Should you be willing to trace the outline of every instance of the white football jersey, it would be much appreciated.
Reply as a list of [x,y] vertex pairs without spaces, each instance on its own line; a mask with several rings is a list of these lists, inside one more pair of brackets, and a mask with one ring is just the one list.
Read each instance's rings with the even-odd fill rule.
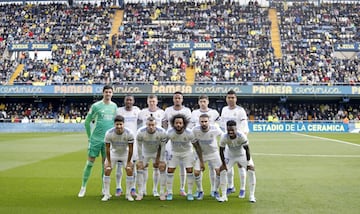
[[231,109],[227,106],[224,106],[221,113],[221,118],[220,127],[224,130],[226,130],[226,122],[230,120],[234,120],[237,124],[237,129],[241,131],[241,132],[248,133],[249,131],[248,122],[248,118],[246,112],[243,107],[237,106],[233,109]]
[[209,130],[205,132],[201,130],[201,126],[196,126],[192,129],[195,139],[199,142],[202,152],[204,159],[208,158],[206,157],[213,154],[216,153],[216,155],[219,155],[218,142],[218,137],[222,135],[223,133],[219,127],[215,125],[210,125]]
[[111,156],[118,156],[116,157],[123,156],[127,156],[128,154],[128,145],[134,143],[134,134],[129,129],[125,128],[124,127],[124,132],[121,134],[117,134],[115,130],[115,126],[106,132],[105,137],[105,143],[106,143],[110,144],[110,148]]
[[161,152],[163,153],[165,150],[165,145],[167,141],[167,137],[166,132],[163,128],[159,127],[156,127],[156,132],[151,134],[147,132],[147,128],[148,127],[144,126],[139,129],[138,130],[136,137],[138,149],[138,156],[140,160],[142,160],[144,156],[152,156],[152,155],[157,153],[159,145],[160,147],[161,145]]
[[224,147],[227,146],[227,153],[229,156],[230,157],[237,157],[241,156],[245,154],[245,150],[243,148],[244,145],[248,145],[248,139],[246,135],[239,131],[237,131],[236,134],[236,138],[234,139],[230,139],[229,135],[226,133],[225,133],[221,136],[220,143],[220,147]]
[[172,106],[165,108],[165,115],[164,120],[168,121],[168,129],[170,129],[171,128],[170,121],[173,116],[177,114],[184,114],[189,121],[191,120],[191,111],[188,107],[182,106],[183,107],[179,110],[175,110],[173,106]]
[[120,115],[124,117],[125,121],[124,120],[125,127],[129,129],[134,133],[136,133],[138,128],[138,117],[140,112],[140,108],[136,106],[133,106],[131,111],[128,111],[124,108],[126,107],[119,107],[117,110],[117,115]]
[[181,155],[185,153],[189,153],[189,152],[193,153],[193,146],[192,144],[195,140],[194,135],[190,129],[185,129],[183,133],[181,134],[177,134],[175,129],[171,128],[167,131],[167,135],[170,141],[169,142],[171,145],[171,154],[174,155]]
[[210,124],[215,124],[215,122],[219,120],[219,112],[214,109],[208,108],[208,111],[201,111],[201,109],[197,109],[192,112],[191,115],[191,127],[194,127],[201,124],[199,124],[199,119],[200,115],[205,114],[207,114],[209,116],[209,120]]
[[149,108],[145,108],[141,110],[139,114],[139,119],[142,123],[142,126],[145,126],[146,124],[147,119],[152,115],[155,119],[156,121],[156,125],[158,126],[162,126],[162,121],[164,120],[165,116],[165,111],[159,108],[156,109],[156,111],[150,111]]

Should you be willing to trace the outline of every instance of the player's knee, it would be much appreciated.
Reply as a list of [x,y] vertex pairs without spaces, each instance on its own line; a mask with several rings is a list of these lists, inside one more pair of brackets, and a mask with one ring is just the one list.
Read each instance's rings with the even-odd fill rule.
[[141,163],[137,162],[136,165],[137,170],[144,170],[144,165]]
[[186,173],[192,173],[193,172],[193,168],[192,167],[190,168],[186,168]]
[[89,168],[93,167],[94,163],[93,161],[87,160],[86,163],[86,167],[90,167]]
[[247,170],[255,171],[255,166],[251,165],[248,165],[247,168]]
[[154,162],[153,164],[153,168],[159,168],[159,163]]
[[133,174],[133,168],[129,167],[128,168],[127,166],[126,171],[127,176],[132,176]]
[[[218,175],[219,177],[221,170],[220,172],[220,168],[216,168],[215,171],[216,175]],[[225,170],[224,168],[223,170]]]
[[174,173],[175,172],[175,168],[168,168],[167,171],[169,173]]
[[158,167],[160,172],[164,172],[166,169],[166,163],[164,162],[160,162]]
[[111,174],[112,168],[106,168],[104,169],[104,173],[106,176],[110,176]]

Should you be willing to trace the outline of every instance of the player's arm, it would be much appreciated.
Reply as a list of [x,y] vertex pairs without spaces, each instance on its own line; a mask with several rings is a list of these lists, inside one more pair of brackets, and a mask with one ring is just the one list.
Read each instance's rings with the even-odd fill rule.
[[85,124],[85,128],[86,132],[88,138],[90,138],[91,134],[91,127],[90,125],[93,119],[94,115],[94,106],[91,106],[91,107],[87,115],[86,116],[84,126]]
[[166,117],[165,116],[162,120],[162,126],[166,131],[168,128],[168,121]]
[[138,158],[139,158],[137,164],[139,169],[143,169],[144,167],[143,158],[144,160],[143,151],[143,146],[144,142],[143,141],[143,137],[140,133],[139,131],[138,131],[136,139],[137,139],[137,144]]
[[227,170],[225,159],[224,153],[225,147],[220,146],[219,151],[220,157],[222,164],[220,168],[220,171],[225,170]]
[[137,122],[137,127],[139,127],[143,126],[143,121],[139,115],[138,113]]
[[241,108],[240,111],[239,117],[240,125],[239,123],[240,127],[239,125],[241,131],[246,135],[248,135],[249,131],[248,120],[246,112],[244,108]]
[[160,144],[158,148],[156,159],[159,158],[159,162],[160,162],[160,158],[164,156],[165,154],[165,148],[168,141],[168,138],[166,134],[166,133],[165,129],[162,137],[160,141]]
[[204,171],[205,169],[205,167],[203,159],[201,147],[198,140],[194,140],[196,141],[192,142],[193,145],[200,161],[200,167],[201,171]]
[[154,164],[153,164],[155,168],[158,168],[159,166],[161,153],[162,149],[161,144],[158,146],[157,153],[155,159],[155,160]]
[[247,169],[250,169],[254,167],[250,164],[250,160],[251,158],[249,145],[243,145],[244,150],[245,148],[247,163],[248,163],[247,165]]
[[133,143],[128,143],[128,156],[127,161],[126,168],[132,168],[132,163],[133,147]]
[[140,136],[139,132],[137,135],[137,143],[138,155],[139,161],[143,161],[143,138],[138,136]]

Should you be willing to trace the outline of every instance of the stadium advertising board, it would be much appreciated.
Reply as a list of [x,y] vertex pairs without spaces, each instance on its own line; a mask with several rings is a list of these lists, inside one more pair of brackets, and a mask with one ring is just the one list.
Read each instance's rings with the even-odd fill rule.
[[[114,94],[131,94],[145,96],[152,93],[165,96],[173,94],[176,91],[180,91],[187,95],[192,95],[197,96],[202,94],[206,94],[210,96],[220,96],[226,94],[228,90],[233,90],[239,94],[246,96],[247,95],[257,95],[261,96],[266,95],[297,95],[302,96],[306,95],[329,96],[333,95],[338,96],[349,96],[353,95],[355,96],[360,94],[360,86],[313,86],[269,85],[246,85],[224,84],[211,84],[195,85],[173,84],[166,84],[157,86],[149,84],[130,84],[128,85],[113,85],[114,90]],[[35,84],[31,85],[16,85],[10,86],[4,85],[0,86],[0,96],[18,96],[35,95],[39,96],[44,95],[50,96],[69,95],[73,96],[94,95],[101,95],[102,93],[103,85],[46,85]]]
[[360,43],[338,43],[334,45],[334,50],[337,51],[345,51],[356,52],[360,52]]
[[210,50],[214,49],[214,46],[212,42],[170,42],[169,45],[169,50],[173,51],[188,50],[190,49],[195,50]]
[[[308,122],[281,122],[277,123],[257,122],[249,122],[249,128],[251,132],[338,132],[336,133],[345,132],[360,133],[360,123],[356,123],[344,124],[340,122],[324,122],[320,123]],[[0,132],[49,132],[53,131],[68,132],[77,132],[84,131],[84,124],[82,123],[71,122],[67,123],[58,123],[50,119],[47,122],[46,118],[45,120],[36,121],[33,123],[0,123]]]
[[249,122],[249,128],[251,132],[349,132],[349,129],[348,124],[345,124],[341,122],[286,122],[278,122],[274,123],[266,122]]
[[51,51],[52,47],[53,46],[49,43],[21,43],[17,44],[10,44],[9,46],[9,50],[12,51],[36,51],[34,50],[43,51]]
[[333,95],[352,94],[352,92],[351,87],[347,86],[315,86],[301,85],[297,86],[287,85],[256,85],[252,86],[252,93],[255,94],[269,94],[290,95],[310,95],[315,94],[320,95],[324,94],[325,95]]

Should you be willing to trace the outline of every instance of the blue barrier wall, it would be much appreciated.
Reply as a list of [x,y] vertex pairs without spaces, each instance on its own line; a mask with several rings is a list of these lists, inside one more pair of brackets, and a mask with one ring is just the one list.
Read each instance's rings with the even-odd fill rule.
[[[339,122],[279,122],[275,123],[261,122],[249,122],[249,126],[250,132],[344,132],[344,133],[348,132],[359,133],[360,131],[360,124],[350,123],[351,124],[346,124]],[[5,133],[28,132],[85,132],[84,123],[0,123],[0,132]]]
[[85,128],[83,123],[0,123],[0,132],[5,133],[27,132],[85,132]]
[[258,122],[254,123],[249,123],[249,126],[250,132],[349,132],[349,125],[341,122],[276,122],[272,123],[266,122]]

